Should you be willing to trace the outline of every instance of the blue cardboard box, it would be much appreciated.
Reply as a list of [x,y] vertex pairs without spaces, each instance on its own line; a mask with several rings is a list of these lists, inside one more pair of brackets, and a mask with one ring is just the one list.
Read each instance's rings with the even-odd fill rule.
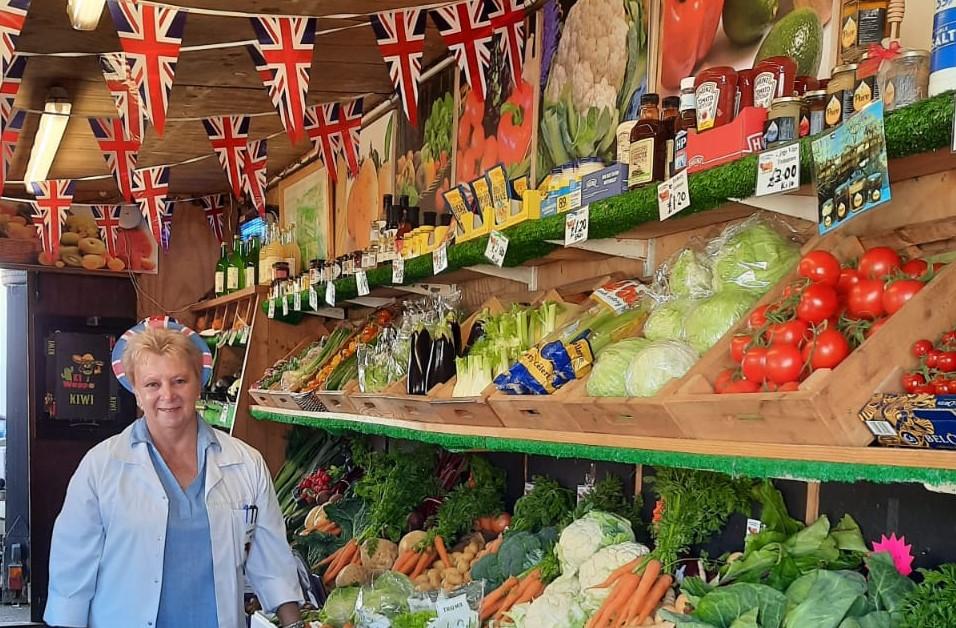
[[628,168],[626,164],[616,163],[599,171],[586,175],[582,178],[581,193],[581,206],[586,205],[627,192],[627,176]]
[[956,449],[956,395],[905,394],[901,393],[880,393],[873,396],[860,412],[860,417],[866,424],[881,445],[915,448],[934,449]]

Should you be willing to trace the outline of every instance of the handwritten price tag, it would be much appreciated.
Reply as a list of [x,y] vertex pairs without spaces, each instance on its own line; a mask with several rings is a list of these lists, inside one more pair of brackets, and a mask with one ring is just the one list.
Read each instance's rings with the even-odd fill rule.
[[334,282],[329,281],[326,285],[325,297],[325,301],[330,307],[335,307],[335,301],[336,295],[335,290],[335,286]]
[[509,241],[508,237],[498,231],[491,231],[484,255],[488,259],[497,266],[501,267],[507,252]]
[[436,601],[437,620],[435,624],[435,628],[466,628],[471,625],[476,613],[469,606],[465,595],[460,595],[455,597],[446,599],[440,599]]
[[309,291],[309,305],[312,310],[318,310],[318,295],[316,290],[314,286],[310,286]]
[[690,196],[688,184],[687,172],[683,171],[666,181],[658,185],[658,194],[659,212],[660,220],[663,221],[686,208],[690,206]]
[[366,271],[360,270],[355,274],[357,288],[357,292],[359,296],[364,296],[370,293]]
[[301,293],[297,290],[295,290],[293,298],[293,309],[296,311],[302,311],[302,302]]
[[761,153],[758,158],[758,165],[756,191],[755,196],[762,196],[790,191],[798,188],[800,183],[800,152],[799,143],[795,143],[773,150]]
[[577,210],[566,214],[564,246],[569,246],[573,244],[587,240],[589,231],[589,206],[586,205]]
[[404,280],[404,259],[401,257],[396,257],[392,262],[392,284],[401,284]]
[[447,244],[443,244],[433,252],[433,271],[435,275],[439,274],[448,268],[447,249]]
[[289,305],[288,300],[285,295],[281,298],[282,304],[282,311],[283,317],[287,317],[289,314]]
[[275,317],[275,301],[273,300],[269,300],[268,305],[267,316],[271,319]]

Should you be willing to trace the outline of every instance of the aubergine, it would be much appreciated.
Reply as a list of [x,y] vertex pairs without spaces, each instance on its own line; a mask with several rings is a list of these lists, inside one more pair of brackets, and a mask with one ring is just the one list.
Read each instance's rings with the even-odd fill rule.
[[483,320],[479,319],[474,322],[471,328],[467,342],[462,351],[463,356],[484,334],[484,329]]
[[454,370],[454,361],[456,356],[452,339],[445,333],[441,333],[433,343],[426,373],[426,377],[425,388],[426,392],[436,385],[446,382],[454,373],[454,371],[449,375],[449,363]]
[[449,324],[451,332],[455,354],[457,356],[462,356],[464,349],[462,345],[461,328],[459,322],[456,320],[451,320]]
[[423,386],[424,376],[424,371],[418,358],[416,348],[421,331],[416,329],[410,336],[410,346],[408,362],[406,385],[406,394],[418,394],[415,392]]
[[427,371],[433,343],[431,336],[427,329],[424,328],[416,332],[417,336],[413,334],[412,341],[410,363],[414,363],[417,371],[417,376],[413,381],[409,370],[408,387],[408,394],[419,395],[423,395],[428,391],[427,382]]

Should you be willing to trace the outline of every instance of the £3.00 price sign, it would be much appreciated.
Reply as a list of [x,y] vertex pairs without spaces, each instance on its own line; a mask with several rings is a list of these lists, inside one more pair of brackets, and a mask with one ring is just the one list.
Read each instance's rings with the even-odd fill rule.
[[798,188],[800,183],[800,152],[799,143],[794,143],[777,149],[761,153],[758,158],[757,182],[755,196],[762,196],[790,191]]
[[509,241],[508,237],[498,231],[491,231],[485,252],[485,257],[498,267],[502,267],[507,252]]
[[564,246],[569,246],[576,243],[586,241],[589,233],[589,206],[585,205],[577,210],[566,214]]
[[404,280],[404,260],[402,257],[398,257],[392,260],[392,284],[402,284]]
[[691,205],[688,182],[687,171],[682,171],[668,180],[658,185],[658,199],[660,220],[663,221]]

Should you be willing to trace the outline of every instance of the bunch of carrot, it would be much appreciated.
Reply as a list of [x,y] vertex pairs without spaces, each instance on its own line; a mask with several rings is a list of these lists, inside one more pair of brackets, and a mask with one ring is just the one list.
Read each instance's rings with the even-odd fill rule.
[[587,623],[586,628],[622,627],[640,626],[654,612],[673,582],[671,575],[661,574],[661,563],[655,559],[649,559],[643,567],[643,572],[634,573],[634,569],[639,567],[643,558],[637,558],[616,569],[599,588],[612,587],[610,593],[603,604]]
[[437,556],[446,568],[452,566],[443,538],[435,535],[431,547],[427,546],[409,549],[400,554],[393,566],[392,570],[415,579],[433,564]]
[[322,520],[316,523],[312,529],[314,531],[335,536],[339,536],[341,533],[341,529],[334,521],[326,519],[327,520]]
[[543,593],[546,585],[541,578],[540,569],[534,568],[521,578],[511,576],[501,585],[483,599],[479,612],[479,616],[481,623],[494,617],[498,622],[503,619],[506,612],[510,611],[516,605],[532,601]]
[[327,585],[331,584],[344,567],[350,564],[359,562],[361,559],[358,542],[353,538],[347,542],[344,546],[335,551],[319,563],[319,566],[328,565],[323,576],[323,583]]

